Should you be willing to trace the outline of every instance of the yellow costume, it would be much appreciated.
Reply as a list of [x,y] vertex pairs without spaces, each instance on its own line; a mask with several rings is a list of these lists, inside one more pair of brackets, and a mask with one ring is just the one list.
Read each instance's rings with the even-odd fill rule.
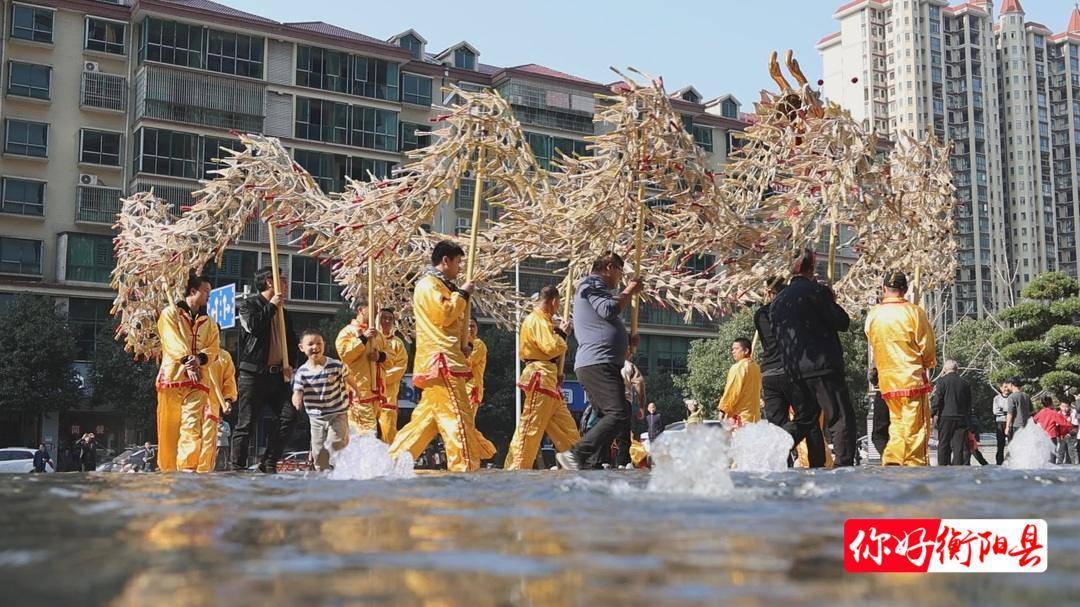
[[[487,344],[478,337],[469,342],[473,349],[469,353],[469,371],[473,374],[465,383],[465,388],[469,393],[469,418],[474,428],[476,427],[476,412],[480,407],[480,403],[484,402],[484,371],[487,367]],[[494,443],[488,440],[478,429],[476,435],[476,441],[480,448],[480,459],[490,459],[494,457],[497,450]]]
[[341,360],[348,370],[352,382],[348,415],[350,431],[358,434],[375,433],[377,425],[378,413],[385,399],[384,384],[379,362],[370,360],[369,353],[377,350],[381,359],[385,360],[384,341],[381,334],[376,334],[370,344],[363,334],[367,329],[367,323],[354,319],[340,331],[335,341],[335,347]]
[[471,374],[461,343],[462,336],[466,335],[466,296],[436,274],[428,273],[418,281],[413,298],[416,339],[413,382],[423,392],[408,424],[399,431],[390,448],[391,456],[396,458],[408,450],[416,460],[437,433],[441,435],[445,446],[449,471],[469,471],[478,469],[480,464],[478,437],[471,418],[466,382]]
[[760,406],[762,383],[760,366],[749,357],[738,361],[730,367],[724,392],[719,403],[719,410],[728,417],[737,418],[739,424],[753,423],[760,420]]
[[395,335],[383,335],[386,358],[384,362],[379,363],[381,373],[384,379],[385,398],[380,407],[378,418],[378,424],[382,439],[386,444],[391,444],[395,438],[397,433],[398,406],[397,404],[401,380],[407,370],[408,360],[408,353],[403,341]]
[[[216,360],[219,352],[219,327],[204,311],[193,314],[185,302],[181,301],[167,307],[159,316],[157,324],[158,335],[162,344],[162,359],[156,382],[158,401],[157,409],[158,467],[163,472],[180,470],[195,471],[198,467],[204,417],[210,391],[208,377],[208,365]],[[196,381],[189,379],[182,362],[187,356],[196,356],[199,361],[200,378]]]
[[512,439],[503,467],[508,470],[531,469],[545,433],[549,436],[558,452],[569,450],[580,438],[576,425],[566,405],[559,387],[559,377],[558,360],[567,350],[566,338],[555,328],[551,315],[542,310],[534,309],[523,321],[520,332],[519,354],[526,365],[517,385],[526,393],[519,423]]
[[878,373],[879,387],[890,413],[889,441],[882,455],[882,464],[889,465],[928,466],[927,448],[930,431],[929,394],[933,391],[926,372],[936,366],[935,337],[925,312],[922,308],[899,297],[889,297],[869,311],[865,325],[865,331],[871,346]]
[[201,473],[213,471],[216,464],[218,433],[225,400],[235,403],[238,397],[235,366],[228,350],[219,350],[218,357],[205,368],[206,378],[209,382],[210,392],[205,411],[202,429],[200,451],[197,471]]

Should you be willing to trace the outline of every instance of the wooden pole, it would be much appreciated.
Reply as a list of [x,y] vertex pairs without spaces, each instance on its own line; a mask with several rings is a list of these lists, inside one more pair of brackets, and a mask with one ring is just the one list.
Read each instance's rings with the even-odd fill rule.
[[[480,216],[483,196],[484,160],[484,150],[482,146],[478,152],[478,157],[474,173],[475,183],[473,205],[471,217],[470,237],[466,268],[466,282],[471,282],[474,276]],[[469,330],[468,325],[471,318],[471,299],[466,305],[466,321],[461,343],[468,343]]]
[[[639,175],[638,199],[638,213],[636,225],[635,240],[635,268],[636,276],[640,277],[642,272],[643,236],[645,219],[644,180]],[[633,297],[631,303],[631,344],[638,331],[641,293],[636,293]],[[631,352],[635,349],[632,345]]]
[[376,267],[374,257],[369,256],[368,261],[367,284],[367,296],[368,318],[368,324],[369,328],[374,328],[376,321],[375,290],[375,281]]
[[[275,226],[270,222],[267,223],[269,238],[269,243],[271,259],[271,268],[273,276],[274,286],[275,293],[282,288],[277,246]],[[288,347],[288,337],[286,334],[286,329],[283,306],[279,306],[276,315],[277,326],[281,337],[281,346],[282,366],[289,366]],[[284,300],[284,293],[282,297]]]
[[[570,318],[572,297],[573,297],[572,264],[572,259],[568,264],[563,301],[562,320],[565,321]],[[566,355],[565,352],[558,358],[557,369],[557,375],[560,379],[566,376],[564,368]]]
[[[838,212],[836,205],[830,206],[830,223],[829,240],[827,262],[827,278],[830,284],[835,283],[835,263],[838,233],[839,229],[837,216]],[[822,191],[823,199],[825,196],[825,188]]]

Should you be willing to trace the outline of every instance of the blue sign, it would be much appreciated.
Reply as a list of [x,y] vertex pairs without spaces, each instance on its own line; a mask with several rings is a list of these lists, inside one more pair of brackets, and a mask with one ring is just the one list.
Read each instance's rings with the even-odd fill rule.
[[209,296],[207,304],[208,315],[215,320],[221,329],[229,329],[235,327],[236,292],[235,287],[235,283],[231,283],[212,290]]
[[588,404],[586,394],[582,385],[577,380],[564,380],[562,387],[562,392],[569,409],[574,412],[579,412],[584,411]]

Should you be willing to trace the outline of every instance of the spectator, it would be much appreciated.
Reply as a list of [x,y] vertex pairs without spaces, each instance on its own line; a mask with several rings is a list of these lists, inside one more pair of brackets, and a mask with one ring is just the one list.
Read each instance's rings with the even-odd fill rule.
[[659,435],[664,431],[664,425],[662,416],[657,410],[655,403],[650,402],[648,405],[648,412],[646,416],[647,431],[650,442],[650,444],[654,442]]
[[616,466],[621,468],[628,467],[631,462],[630,446],[633,440],[635,421],[647,422],[644,407],[646,396],[644,375],[631,359],[632,352],[628,351],[621,371],[627,410],[627,421],[624,428],[619,432],[614,441]]
[[703,413],[699,404],[698,401],[691,399],[685,399],[684,401],[688,414],[686,418],[686,425],[703,423]]
[[1004,431],[1008,439],[1011,441],[1017,429],[1024,427],[1032,416],[1032,404],[1028,395],[1022,391],[1022,380],[1014,377],[1006,381],[1004,386],[1008,392],[1006,421]]
[[1064,440],[1072,430],[1072,425],[1066,416],[1062,415],[1054,406],[1053,398],[1045,394],[1041,399],[1041,408],[1032,416],[1032,420],[1040,426],[1047,434],[1055,446],[1053,463],[1061,463],[1064,458],[1063,447],[1068,443]]
[[96,451],[97,445],[94,433],[85,433],[76,444],[76,450],[79,469],[82,472],[94,471],[96,468]]
[[46,473],[46,465],[53,468],[54,473],[55,472],[55,468],[44,444],[39,444],[38,450],[34,453],[32,473]]
[[937,380],[932,399],[931,414],[938,431],[938,466],[961,465],[966,461],[963,455],[971,413],[971,392],[967,383],[957,372],[958,366],[956,361],[951,359],[944,362],[942,376]]
[[1080,463],[1080,457],[1076,457],[1077,451],[1077,441],[1078,421],[1072,406],[1068,401],[1062,400],[1059,404],[1059,411],[1070,423],[1072,427],[1069,433],[1062,440],[1062,444],[1059,448],[1059,464],[1070,463],[1068,464]]
[[1005,384],[1002,384],[999,389],[999,393],[993,398],[993,413],[995,417],[996,443],[996,454],[995,459],[997,465],[1002,465],[1004,461],[1005,447],[1007,440],[1007,436],[1005,430],[1007,418],[1008,406],[1008,391]]

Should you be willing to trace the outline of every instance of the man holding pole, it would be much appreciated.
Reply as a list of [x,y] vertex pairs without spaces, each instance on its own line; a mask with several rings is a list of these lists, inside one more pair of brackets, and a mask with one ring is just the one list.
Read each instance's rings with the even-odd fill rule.
[[416,333],[416,347],[413,382],[423,393],[409,423],[399,431],[390,448],[391,457],[397,458],[408,451],[416,460],[437,433],[441,435],[446,449],[449,470],[458,472],[478,470],[480,463],[478,437],[471,418],[466,383],[471,374],[465,350],[468,317],[467,302],[476,288],[470,280],[459,287],[453,282],[459,275],[465,254],[463,248],[451,241],[441,241],[435,246],[431,260],[432,264],[418,281],[413,298]]
[[[240,301],[236,308],[239,324],[237,422],[232,435],[232,470],[238,471],[246,470],[251,438],[264,406],[269,406],[274,418],[269,434],[265,451],[260,459],[259,470],[265,473],[273,473],[296,424],[298,413],[291,403],[291,378],[299,357],[299,350],[290,344],[298,343],[292,328],[290,314],[284,309],[286,277],[280,276],[275,286],[272,268],[264,267],[255,274],[253,283],[258,292]],[[277,318],[279,314],[283,315],[283,322]]]
[[384,344],[383,352],[387,357],[380,364],[384,380],[385,398],[379,411],[378,424],[381,439],[388,444],[392,443],[397,433],[398,409],[397,405],[401,379],[407,370],[408,362],[408,354],[405,344],[395,331],[396,312],[393,308],[383,307],[379,315],[379,327]]
[[384,380],[381,365],[386,362],[387,356],[383,351],[385,347],[382,336],[376,328],[368,325],[369,312],[367,304],[361,304],[354,319],[339,332],[335,342],[335,348],[339,358],[348,370],[355,390],[350,389],[350,401],[348,415],[350,433],[360,434],[375,434],[378,424],[378,416],[385,401]]
[[576,445],[556,456],[560,466],[569,469],[594,468],[598,465],[602,453],[610,448],[613,440],[622,433],[628,433],[629,413],[624,396],[625,388],[621,372],[627,351],[635,344],[628,336],[621,315],[636,294],[640,292],[643,284],[640,277],[634,277],[618,295],[612,291],[621,283],[624,272],[624,260],[614,252],[607,252],[594,261],[589,275],[579,282],[574,297],[573,326],[579,345],[575,360],[575,372],[585,388],[589,401],[600,416],[599,420]]

